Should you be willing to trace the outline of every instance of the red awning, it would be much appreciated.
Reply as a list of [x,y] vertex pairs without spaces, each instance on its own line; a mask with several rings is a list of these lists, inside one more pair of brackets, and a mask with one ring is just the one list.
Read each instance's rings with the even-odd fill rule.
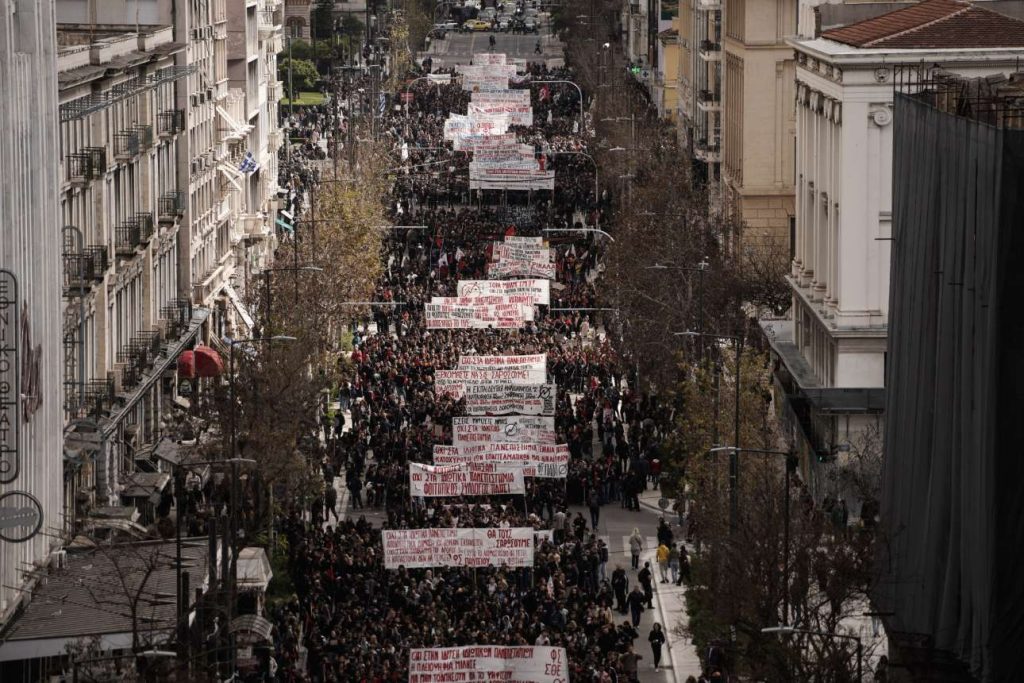
[[190,350],[186,350],[181,353],[177,361],[177,369],[180,377],[186,379],[193,379],[196,375],[196,369],[195,354]]
[[197,377],[214,377],[223,374],[224,366],[222,359],[215,350],[207,346],[199,345],[194,350],[196,371]]

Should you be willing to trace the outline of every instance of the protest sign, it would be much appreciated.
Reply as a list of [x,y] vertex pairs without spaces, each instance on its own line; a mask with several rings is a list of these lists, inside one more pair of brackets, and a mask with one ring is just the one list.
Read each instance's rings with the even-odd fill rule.
[[453,681],[482,681],[499,680],[508,683],[569,683],[568,664],[565,648],[541,646],[471,645],[456,647],[420,649],[409,649],[409,683],[449,683]]
[[470,465],[448,466],[437,467],[425,464],[409,462],[410,493],[412,497],[445,497],[525,494],[524,476],[521,468],[477,467]]
[[491,566],[528,567],[534,564],[534,530],[528,527],[517,528],[438,528],[399,530],[382,530],[385,569],[396,569],[401,565],[409,569],[433,567],[470,567]]
[[542,415],[547,416],[555,414],[556,388],[554,384],[534,384],[500,385],[463,382],[454,390],[458,391],[457,399],[466,398],[466,410],[469,415]]
[[453,418],[453,445],[458,447],[482,443],[487,444],[501,442],[529,442],[551,444],[556,443],[556,435],[553,417],[530,416],[464,416]]
[[543,383],[546,379],[546,354],[528,354],[524,355],[459,355],[458,370],[485,370],[498,368],[523,369],[530,371],[531,383]]
[[569,455],[567,444],[509,443],[494,443],[463,446],[435,445],[433,452],[434,464],[438,466],[457,465],[508,467],[521,467],[525,477],[554,478],[563,478],[567,476]]
[[513,296],[526,295],[531,297],[533,304],[550,305],[550,281],[546,279],[521,279],[517,280],[467,280],[459,281],[457,288],[458,297],[492,296],[490,295]]

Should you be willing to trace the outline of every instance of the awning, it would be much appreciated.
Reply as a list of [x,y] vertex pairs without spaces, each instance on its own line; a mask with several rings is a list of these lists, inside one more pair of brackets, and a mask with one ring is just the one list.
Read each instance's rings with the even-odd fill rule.
[[226,178],[239,192],[244,194],[245,191],[239,181],[242,176],[234,169],[230,166],[222,163],[219,168]]
[[222,375],[224,371],[224,364],[219,354],[209,346],[199,345],[194,350],[196,369],[196,375],[199,377],[214,377]]
[[235,634],[242,636],[248,636],[247,640],[251,642],[271,642],[273,626],[271,622],[262,616],[249,614],[236,617],[230,624],[229,632]]
[[230,299],[237,313],[250,331],[253,331],[255,325],[252,317],[247,310],[239,295],[230,284],[225,284],[223,288]]
[[163,491],[171,480],[171,474],[159,472],[135,472],[128,475],[124,481],[124,487],[121,492],[122,496],[130,498],[144,498]]
[[179,355],[177,361],[177,370],[180,378],[191,379],[196,377],[196,366],[195,355],[192,350],[186,350]]
[[264,549],[259,547],[245,547],[239,553],[237,571],[238,590],[256,590],[265,591],[273,575],[269,560]]

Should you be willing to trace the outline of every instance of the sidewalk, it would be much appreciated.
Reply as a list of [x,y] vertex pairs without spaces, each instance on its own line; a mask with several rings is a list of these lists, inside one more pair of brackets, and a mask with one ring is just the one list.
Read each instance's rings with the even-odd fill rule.
[[[677,630],[688,626],[685,597],[685,585],[677,586],[671,583],[664,584],[655,581],[655,601],[661,623],[666,631],[667,643],[667,656],[671,671],[670,679],[682,683],[689,676],[699,677],[701,673],[701,663],[695,648],[689,638],[678,635]],[[675,516],[670,507],[668,515],[657,505],[661,495],[657,490],[647,490],[640,495],[641,507],[661,515],[672,525]],[[651,562],[652,567],[657,567],[654,557],[656,548],[646,552],[643,559]]]

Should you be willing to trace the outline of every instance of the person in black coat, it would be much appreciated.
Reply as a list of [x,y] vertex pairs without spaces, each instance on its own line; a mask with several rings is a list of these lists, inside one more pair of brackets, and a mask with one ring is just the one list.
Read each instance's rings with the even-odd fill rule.
[[626,599],[626,594],[629,582],[625,571],[621,566],[617,566],[613,573],[611,582],[617,603],[616,608],[620,613],[625,614],[627,610]]
[[638,574],[638,579],[643,589],[646,606],[649,609],[653,608],[653,574],[650,568],[650,562],[645,562],[643,567]]
[[635,586],[629,594],[626,601],[630,611],[632,619],[632,623],[634,627],[639,626],[641,615],[644,609],[646,598],[639,586]]

